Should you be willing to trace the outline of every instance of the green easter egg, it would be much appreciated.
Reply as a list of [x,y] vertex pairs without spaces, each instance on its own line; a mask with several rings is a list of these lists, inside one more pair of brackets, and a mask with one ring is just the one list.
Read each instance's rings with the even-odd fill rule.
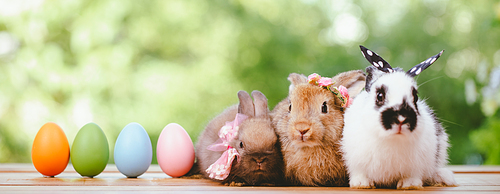
[[109,157],[109,146],[105,135],[101,128],[97,124],[93,123],[88,123],[81,128],[77,134],[72,145],[70,152],[71,159],[74,169],[82,176],[93,177],[99,174],[103,171],[107,164]]

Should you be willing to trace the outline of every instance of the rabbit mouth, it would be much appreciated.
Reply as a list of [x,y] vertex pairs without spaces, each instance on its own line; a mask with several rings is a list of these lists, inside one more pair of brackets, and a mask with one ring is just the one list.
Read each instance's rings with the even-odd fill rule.
[[[387,132],[391,135],[399,136],[402,135],[407,135],[411,134],[414,130],[414,128],[412,129],[410,124],[406,122],[400,122],[396,123],[392,123],[390,128],[384,130]],[[401,118],[401,116],[398,117]]]
[[305,134],[301,133],[297,135],[297,139],[302,142],[306,142],[309,138],[310,136],[307,134]]
[[402,135],[411,133],[414,130],[411,130],[410,125],[407,123],[399,122],[401,123],[396,124],[392,124],[392,127],[389,129],[387,129],[391,134],[396,135]]
[[306,143],[310,141],[311,141],[311,134],[309,133],[304,133],[302,132],[298,131],[294,133],[293,136],[294,137],[293,140],[300,143]]
[[315,139],[313,136],[309,135],[294,134],[294,138],[292,141],[295,143],[291,144],[295,147],[301,149],[299,148],[310,147],[314,147],[320,145]]

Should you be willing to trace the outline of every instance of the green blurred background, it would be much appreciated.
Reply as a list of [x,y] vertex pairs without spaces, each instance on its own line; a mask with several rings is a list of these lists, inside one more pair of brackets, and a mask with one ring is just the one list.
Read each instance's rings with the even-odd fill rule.
[[46,0],[18,1],[0,1],[0,162],[31,162],[30,155],[32,142],[39,128],[46,122],[55,122],[63,128],[71,145],[78,130],[87,122],[94,122],[101,126],[107,136],[111,151],[121,129],[130,122],[138,122],[146,128],[155,149],[157,139],[163,127],[172,122],[178,123],[186,129],[194,142],[209,120],[230,105],[237,102],[237,90],[260,90],[268,97],[271,108],[287,95],[289,82],[285,79],[291,71],[306,74],[315,73],[330,77],[340,72],[357,69],[363,69],[369,65],[360,53],[358,45],[363,45],[377,52],[393,65],[408,69],[445,48],[444,55],[418,78],[421,98],[434,108],[450,135],[450,160],[452,164],[500,164],[500,118],[498,109],[500,101],[500,3],[496,0],[375,0],[371,1],[351,0],[322,1],[318,0],[270,1],[260,0],[242,1],[162,0],[141,1],[125,0]]

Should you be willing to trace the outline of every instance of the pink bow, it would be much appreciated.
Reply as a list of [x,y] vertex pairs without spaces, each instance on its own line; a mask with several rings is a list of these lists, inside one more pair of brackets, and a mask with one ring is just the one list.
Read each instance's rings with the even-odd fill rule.
[[234,121],[228,122],[220,129],[219,134],[219,139],[213,144],[207,147],[208,150],[215,151],[224,151],[220,158],[206,169],[206,171],[209,175],[209,177],[214,179],[223,180],[229,175],[234,158],[237,158],[239,163],[239,154],[235,148],[233,148],[229,145],[230,141],[234,139],[237,136],[239,128],[239,124],[249,116],[237,113]]

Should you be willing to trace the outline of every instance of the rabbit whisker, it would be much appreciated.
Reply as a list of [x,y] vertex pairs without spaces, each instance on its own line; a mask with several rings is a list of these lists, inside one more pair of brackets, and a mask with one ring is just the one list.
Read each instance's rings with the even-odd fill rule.
[[420,87],[425,84],[431,81],[433,81],[440,78],[444,77],[445,76],[438,76],[440,77],[436,77],[426,81],[418,85],[418,87]]
[[440,118],[438,118],[439,121],[451,124],[461,127],[463,127],[463,125],[457,123],[447,120]]

